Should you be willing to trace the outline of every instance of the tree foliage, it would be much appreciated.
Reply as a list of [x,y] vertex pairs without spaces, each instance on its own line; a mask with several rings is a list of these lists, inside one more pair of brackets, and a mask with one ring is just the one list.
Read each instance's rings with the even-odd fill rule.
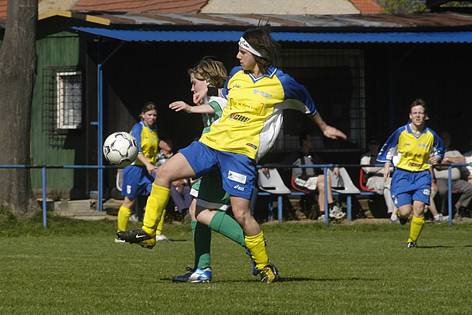
[[[38,0],[9,0],[7,4],[7,21],[4,36],[0,50],[0,107],[2,111],[0,118],[0,141],[1,145],[0,164],[30,164],[30,138],[31,106],[36,60],[35,51],[36,29],[38,6]],[[7,207],[16,215],[26,214],[30,208],[31,202],[31,187],[29,169],[0,169],[0,201],[2,205]]]
[[409,14],[413,13],[422,12],[426,10],[426,5],[424,0],[378,0],[379,4],[384,8],[387,13],[394,14]]

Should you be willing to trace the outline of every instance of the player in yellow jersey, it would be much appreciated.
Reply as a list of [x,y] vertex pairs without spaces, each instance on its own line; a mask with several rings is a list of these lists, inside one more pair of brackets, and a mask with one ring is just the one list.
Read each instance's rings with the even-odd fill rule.
[[393,201],[398,210],[397,214],[402,224],[406,223],[413,210],[407,247],[411,248],[417,246],[417,241],[422,231],[424,223],[424,206],[429,204],[431,191],[432,179],[430,167],[437,164],[442,160],[444,153],[443,141],[435,132],[426,126],[427,114],[427,104],[421,99],[417,99],[411,103],[409,115],[410,122],[396,130],[388,139],[378,154],[377,161],[384,162],[384,177],[386,181],[389,176],[392,158],[396,155],[398,159],[392,176],[391,191]]
[[[271,37],[267,29],[263,27],[246,31],[240,39],[237,57],[241,65],[232,70],[221,95],[229,101],[220,119],[212,124],[209,131],[198,140],[182,150],[166,163],[157,176],[146,206],[146,213],[142,228],[127,234],[122,238],[131,243],[140,243],[153,238],[158,220],[168,200],[170,182],[176,179],[202,175],[215,167],[219,168],[224,190],[229,194],[233,214],[245,233],[244,241],[256,265],[256,271],[260,276],[262,282],[268,283],[276,281],[279,277],[277,269],[269,260],[266,250],[263,232],[251,213],[249,206],[254,187],[256,174],[256,160],[266,153],[277,137],[282,121],[282,109],[293,108],[308,114],[320,128],[325,136],[332,139],[346,139],[346,135],[337,129],[326,124],[316,109],[315,104],[305,87],[273,65],[278,45]],[[295,102],[285,102],[293,98]]]
[[[152,102],[147,102],[142,109],[140,114],[141,120],[132,127],[131,133],[136,140],[139,150],[137,158],[134,162],[123,170],[122,194],[124,198],[123,202],[118,211],[117,230],[117,237],[114,242],[123,242],[119,236],[127,230],[128,220],[131,215],[135,200],[140,195],[148,195],[151,190],[152,183],[154,179],[157,167],[155,166],[159,140],[156,127],[157,113],[157,106]],[[162,231],[163,217],[159,225],[158,234]]]

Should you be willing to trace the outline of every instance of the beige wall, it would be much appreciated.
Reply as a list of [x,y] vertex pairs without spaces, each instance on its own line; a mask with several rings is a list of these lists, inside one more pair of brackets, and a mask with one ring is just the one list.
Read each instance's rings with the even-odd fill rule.
[[217,13],[240,14],[312,14],[317,15],[340,14],[359,14],[360,12],[347,0],[209,0],[208,4],[202,8],[201,13]]

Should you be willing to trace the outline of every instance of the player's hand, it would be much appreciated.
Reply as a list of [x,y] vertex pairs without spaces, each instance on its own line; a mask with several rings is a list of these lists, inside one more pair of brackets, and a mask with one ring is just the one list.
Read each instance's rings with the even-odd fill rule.
[[205,88],[200,91],[196,92],[194,92],[193,97],[193,101],[195,105],[200,105],[202,104],[204,99],[207,94],[208,90],[208,88]]
[[155,165],[149,164],[150,165],[146,165],[146,168],[149,174],[151,174],[156,171],[157,171],[157,167]]
[[[431,158],[430,156],[429,162],[431,165],[435,165],[439,164],[440,159],[439,156],[432,156]],[[446,158],[441,162],[444,164],[448,164],[449,162],[450,161]]]
[[177,112],[181,111],[185,111],[186,113],[190,113],[192,108],[192,106],[191,106],[186,103],[182,101],[178,101],[171,103],[169,106],[169,108]]
[[323,131],[324,136],[331,139],[337,139],[346,140],[347,138],[347,136],[341,131],[329,125],[325,127]]

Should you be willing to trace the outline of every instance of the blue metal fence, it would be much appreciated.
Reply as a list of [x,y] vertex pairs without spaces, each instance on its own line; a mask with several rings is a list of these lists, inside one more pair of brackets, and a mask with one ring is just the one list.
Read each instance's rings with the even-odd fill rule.
[[[41,169],[41,180],[43,223],[43,227],[47,230],[47,169],[97,169],[102,171],[106,168],[117,168],[116,166],[104,165],[37,165],[15,164],[0,164],[0,169]],[[266,164],[256,166],[259,168],[267,167],[268,168],[322,168],[324,175],[324,185],[327,186],[327,176],[329,168],[338,167],[347,167],[384,166],[380,164],[372,165],[346,164],[325,164],[303,165],[296,165]],[[472,164],[448,164],[448,222],[450,226],[452,223],[452,186],[451,173],[453,167],[460,167],[469,166]],[[100,175],[97,185],[98,190],[97,211],[101,211],[103,208],[103,201],[101,197],[103,196],[103,177]],[[350,197],[347,201],[348,205],[348,220],[351,220],[352,216],[351,211],[351,201]],[[328,198],[327,191],[325,188],[324,201],[324,205],[325,209],[328,209]],[[278,213],[279,221],[281,221],[282,213],[281,205],[279,205]],[[324,223],[328,224],[329,220],[326,214],[324,218]]]

